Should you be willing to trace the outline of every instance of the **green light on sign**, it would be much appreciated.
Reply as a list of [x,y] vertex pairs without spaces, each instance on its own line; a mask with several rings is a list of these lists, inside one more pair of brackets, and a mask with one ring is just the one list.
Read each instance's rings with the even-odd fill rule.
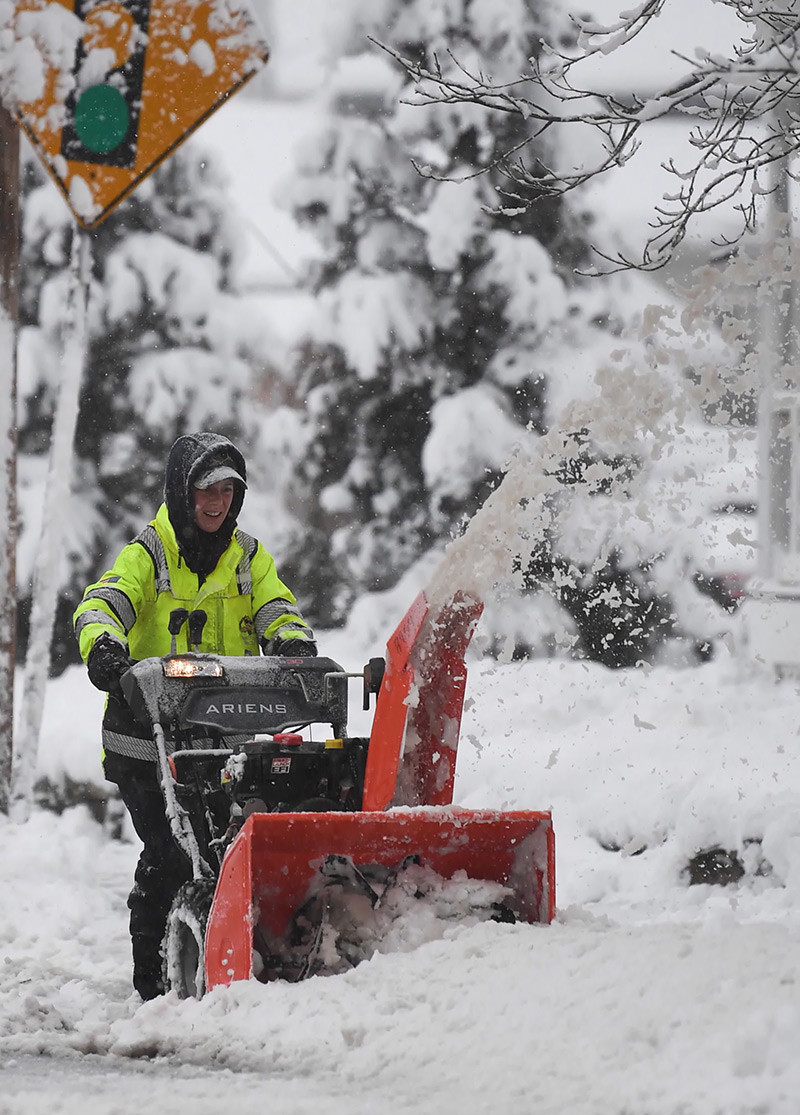
[[130,112],[124,97],[120,91],[111,85],[99,84],[86,88],[78,99],[74,111],[74,128],[83,146],[89,151],[104,154],[114,150],[126,137],[130,121]]

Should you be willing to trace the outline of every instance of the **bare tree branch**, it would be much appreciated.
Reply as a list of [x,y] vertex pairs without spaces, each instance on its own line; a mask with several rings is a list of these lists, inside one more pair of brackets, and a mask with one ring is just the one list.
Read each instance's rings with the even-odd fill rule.
[[[542,43],[541,53],[530,61],[530,71],[504,83],[472,72],[451,55],[431,62],[408,59],[392,48],[373,40],[405,70],[414,86],[407,103],[421,106],[470,104],[525,120],[526,136],[475,173],[499,172],[506,182],[499,195],[518,208],[530,206],[543,197],[567,194],[623,165],[637,153],[645,126],[676,112],[692,119],[689,141],[695,154],[681,167],[671,159],[662,164],[676,182],[654,211],[649,237],[638,260],[598,253],[612,268],[659,269],[673,257],[694,217],[726,205],[739,215],[739,228],[733,237],[723,236],[717,243],[728,248],[754,226],[768,168],[800,151],[800,4],[793,0],[722,0],[743,22],[742,38],[727,57],[699,50],[696,58],[675,54],[687,67],[683,78],[645,96],[615,94],[579,82],[582,62],[626,48],[660,13],[669,0],[645,0],[608,27],[573,17],[577,41],[574,52],[568,54]],[[556,142],[565,129],[588,128],[599,139],[594,160],[569,172],[547,164],[541,142],[545,135]],[[422,175],[446,178],[429,167],[415,164]]]

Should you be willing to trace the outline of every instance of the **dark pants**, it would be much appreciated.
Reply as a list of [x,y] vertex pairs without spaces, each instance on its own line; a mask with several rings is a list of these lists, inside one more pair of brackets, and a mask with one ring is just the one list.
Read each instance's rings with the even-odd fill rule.
[[186,856],[175,844],[166,815],[163,797],[158,781],[157,764],[107,751],[104,764],[105,777],[117,784],[123,801],[130,814],[136,832],[143,845],[134,877],[134,886],[128,898],[133,959],[133,985],[144,1000],[164,993],[161,947],[170,906],[178,888],[192,877],[191,866]]

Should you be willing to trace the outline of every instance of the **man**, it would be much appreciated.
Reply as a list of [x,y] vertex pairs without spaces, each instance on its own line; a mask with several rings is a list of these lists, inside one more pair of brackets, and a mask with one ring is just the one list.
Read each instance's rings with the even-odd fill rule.
[[179,437],[170,450],[165,473],[165,500],[154,518],[134,540],[123,548],[111,570],[87,588],[74,616],[76,634],[91,683],[108,694],[103,723],[104,772],[107,779],[116,783],[143,846],[128,902],[133,954],[133,985],[144,1000],[163,993],[161,944],[172,899],[179,886],[192,876],[187,859],[173,842],[158,781],[155,746],[144,727],[136,722],[121,693],[120,678],[133,662],[170,652],[169,615],[175,608],[202,609],[208,614],[199,649],[204,652],[237,655],[265,653],[297,657],[317,654],[313,633],[299,611],[294,596],[278,576],[273,559],[259,542],[236,527],[247,485],[244,457],[225,436],[205,432]]

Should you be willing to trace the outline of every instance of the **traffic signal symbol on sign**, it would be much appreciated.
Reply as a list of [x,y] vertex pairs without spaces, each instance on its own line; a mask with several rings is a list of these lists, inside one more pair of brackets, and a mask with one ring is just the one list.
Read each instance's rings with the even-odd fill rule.
[[[135,162],[150,6],[150,0],[131,0],[126,4],[111,0],[97,4],[89,0],[75,0],[75,12],[84,22],[87,29],[77,46],[73,74],[77,82],[66,101],[66,118],[61,137],[61,153],[67,160],[132,168]],[[111,63],[99,83],[93,76],[97,65],[92,63],[99,53]],[[88,84],[83,80],[86,72],[90,75]]]
[[[111,153],[118,151],[129,134],[133,120],[125,95],[109,83],[89,86],[77,99],[73,109],[73,126],[74,138],[68,135],[66,126],[62,134],[62,151],[67,157],[78,158],[86,162],[104,162]],[[131,165],[135,136],[132,136],[126,146],[132,153],[126,155],[124,165]]]
[[[54,69],[46,74],[44,94],[35,102],[17,105],[16,115],[83,227],[94,227],[221,104],[262,66],[269,54],[242,0],[55,0],[81,20],[72,69],[67,75]],[[18,9],[41,7],[41,0],[18,0]]]

